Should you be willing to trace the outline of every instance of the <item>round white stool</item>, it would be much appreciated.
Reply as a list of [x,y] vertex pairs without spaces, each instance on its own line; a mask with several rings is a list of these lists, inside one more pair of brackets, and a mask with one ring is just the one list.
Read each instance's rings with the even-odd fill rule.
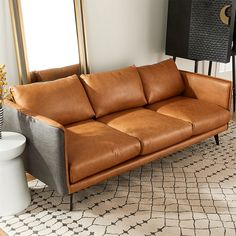
[[26,138],[22,135],[17,133],[11,132],[2,132],[2,139],[0,139],[0,216],[14,215],[22,211],[30,204],[31,200],[29,189],[27,183],[22,159],[20,157],[24,150],[26,143]]

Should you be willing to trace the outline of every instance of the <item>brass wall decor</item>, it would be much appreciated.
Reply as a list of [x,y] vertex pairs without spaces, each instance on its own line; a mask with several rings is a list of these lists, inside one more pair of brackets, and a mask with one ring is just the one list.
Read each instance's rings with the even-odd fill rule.
[[227,5],[223,7],[220,12],[220,18],[221,20],[225,25],[229,25],[230,23],[230,17],[226,15],[227,10],[232,7],[231,5]]
[[[12,23],[16,52],[18,67],[20,84],[25,84],[31,82],[30,78],[29,57],[27,52],[26,37],[24,26],[22,6],[22,0],[9,0],[9,4],[10,8]],[[88,73],[87,51],[86,49],[85,34],[83,16],[83,7],[82,0],[72,0],[74,8],[74,15],[76,31],[77,42],[79,62],[81,66],[81,73]],[[53,11],[52,13],[52,19],[53,17]],[[56,11],[56,5],[55,8]]]

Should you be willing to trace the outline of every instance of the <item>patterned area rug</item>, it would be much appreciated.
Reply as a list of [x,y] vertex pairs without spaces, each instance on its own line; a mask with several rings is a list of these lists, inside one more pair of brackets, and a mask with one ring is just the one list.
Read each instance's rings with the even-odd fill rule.
[[74,198],[74,210],[69,213],[69,196],[61,197],[38,180],[34,180],[29,183],[32,195],[32,203],[23,213],[12,217],[0,217],[0,227],[10,235],[66,235],[78,235],[82,236],[89,235],[97,236],[101,235],[112,236],[122,235],[137,236],[178,236],[183,235],[210,236],[236,236],[236,123],[231,123],[229,130],[220,136],[221,146],[216,146],[213,138],[162,159],[140,168],[77,193]]

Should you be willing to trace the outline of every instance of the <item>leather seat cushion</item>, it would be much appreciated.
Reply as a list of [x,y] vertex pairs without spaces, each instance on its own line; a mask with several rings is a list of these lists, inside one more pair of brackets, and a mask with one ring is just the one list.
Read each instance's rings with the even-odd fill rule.
[[137,138],[141,143],[142,150],[141,151],[141,155],[152,153],[178,143],[192,136],[192,126],[187,122],[163,115],[144,108],[138,108],[112,114],[101,118],[98,120],[102,122],[113,128],[121,131],[129,135]]
[[139,155],[141,149],[139,141],[135,138],[129,136],[121,132],[111,128],[103,123],[91,120],[87,120],[89,121],[85,121],[66,126],[67,144],[70,174],[70,179],[71,183],[75,183],[82,179],[114,166],[119,164]]
[[96,114],[96,117],[100,117],[110,113],[145,105],[147,103],[146,101],[140,76],[135,66],[131,66],[126,68],[114,71],[92,74],[85,75],[81,75],[85,88]]
[[178,95],[183,92],[185,87],[183,79],[180,72],[176,66],[175,62],[171,59],[169,59],[157,64],[138,67],[137,68],[143,83],[145,94],[149,104],[150,104]]
[[230,112],[217,105],[200,100],[191,98],[178,96],[178,97],[173,98],[160,102],[148,106],[148,108],[159,113],[183,120],[191,123],[193,127],[193,135],[196,135],[213,130],[227,124],[231,118]]
[[76,75],[48,82],[42,82],[15,86],[10,88],[14,98],[15,102],[20,106],[34,112],[38,114],[54,120],[64,125],[80,121],[89,119],[95,115],[93,110],[89,102],[88,98],[84,89],[80,81]]

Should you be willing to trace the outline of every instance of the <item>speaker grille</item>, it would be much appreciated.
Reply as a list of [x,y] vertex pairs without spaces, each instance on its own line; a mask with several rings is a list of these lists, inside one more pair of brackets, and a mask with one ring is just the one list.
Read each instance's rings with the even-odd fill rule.
[[198,60],[210,60],[222,62],[228,62],[230,58],[230,51],[232,40],[232,31],[231,27],[226,25],[221,21],[220,16],[220,12],[223,7],[227,5],[231,5],[233,1],[225,0],[226,1],[218,0],[211,1],[201,0],[196,0],[192,2],[192,14],[190,26],[189,45],[189,57]]
[[[235,26],[235,22],[236,0],[169,0],[168,15],[168,25],[166,41],[166,51],[167,55],[195,60],[206,60],[225,63],[229,62],[232,53],[231,49],[233,41],[233,37]],[[227,25],[221,21],[220,14],[222,9],[228,5],[232,6],[231,11],[226,12],[230,16],[230,24]]]

